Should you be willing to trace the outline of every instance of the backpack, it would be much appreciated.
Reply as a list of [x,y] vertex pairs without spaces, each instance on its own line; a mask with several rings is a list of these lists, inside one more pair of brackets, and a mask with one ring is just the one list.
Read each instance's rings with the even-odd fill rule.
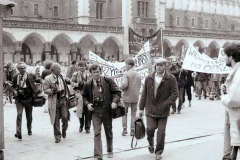
[[[144,138],[145,136],[145,127],[144,122],[142,117],[136,117],[134,124],[135,126],[135,130],[134,134],[132,138],[131,147],[134,148],[137,146],[137,141]],[[134,136],[137,140],[136,143],[134,147],[133,146]]]

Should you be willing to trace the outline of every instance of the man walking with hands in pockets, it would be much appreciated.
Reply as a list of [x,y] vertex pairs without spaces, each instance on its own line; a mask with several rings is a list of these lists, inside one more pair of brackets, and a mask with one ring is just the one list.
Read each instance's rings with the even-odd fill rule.
[[160,58],[155,61],[155,71],[146,77],[141,97],[139,105],[139,112],[140,116],[142,116],[145,108],[145,112],[147,124],[147,139],[149,143],[149,147],[148,148],[150,153],[153,154],[154,152],[154,133],[156,129],[158,129],[157,134],[156,148],[155,150],[156,160],[161,160],[161,155],[164,151],[165,135],[166,126],[168,117],[170,112],[170,107],[176,100],[178,96],[178,87],[176,79],[173,75],[165,71],[167,67],[167,63],[168,61],[164,58]]

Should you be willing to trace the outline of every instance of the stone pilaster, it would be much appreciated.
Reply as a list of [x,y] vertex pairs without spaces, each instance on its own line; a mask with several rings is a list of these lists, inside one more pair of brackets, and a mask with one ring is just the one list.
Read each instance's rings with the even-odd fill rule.
[[78,0],[78,23],[81,24],[89,24],[90,8],[89,9],[90,4],[89,0]]

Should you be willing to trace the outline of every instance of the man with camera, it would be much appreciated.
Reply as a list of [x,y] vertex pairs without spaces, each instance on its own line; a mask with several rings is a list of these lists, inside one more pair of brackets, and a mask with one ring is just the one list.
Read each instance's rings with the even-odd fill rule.
[[[68,122],[70,115],[67,104],[67,97],[66,99],[68,88],[67,83],[70,84],[70,80],[68,79],[64,79],[62,75],[60,74],[61,70],[61,66],[57,63],[52,63],[51,68],[52,73],[46,77],[45,76],[44,87],[44,91],[48,96],[48,105],[51,123],[53,126],[55,139],[55,143],[59,143],[61,140],[61,134],[63,138],[66,138],[66,131],[68,127]],[[60,119],[62,119],[62,133],[60,130]]]
[[86,105],[87,106],[89,111],[92,111],[92,120],[94,131],[94,159],[98,160],[103,158],[102,150],[101,133],[101,126],[103,122],[103,124],[107,141],[107,157],[112,159],[113,155],[113,146],[112,119],[112,109],[116,109],[121,96],[121,91],[114,81],[110,78],[102,76],[101,75],[102,71],[100,66],[96,64],[92,64],[94,65],[91,65],[89,70],[92,75],[92,79],[91,79],[84,84],[83,91],[82,93],[84,105]]
[[13,79],[13,85],[12,85],[14,97],[15,97],[15,102],[17,110],[17,117],[16,126],[17,132],[15,135],[16,138],[21,139],[22,139],[21,127],[22,123],[22,114],[24,107],[26,113],[27,123],[28,135],[32,135],[32,129],[31,131],[32,125],[32,120],[33,100],[33,94],[39,93],[38,92],[38,90],[34,82],[40,82],[40,80],[36,79],[36,77],[34,74],[26,72],[26,66],[27,66],[25,62],[20,62],[17,64],[17,68],[19,72],[19,73],[14,76]]
[[86,106],[84,104],[83,106],[82,93],[84,83],[86,83],[91,77],[91,75],[89,71],[87,70],[86,69],[87,66],[85,61],[81,61],[78,63],[79,71],[74,73],[71,80],[71,84],[74,90],[76,95],[78,98],[78,105],[76,106],[76,110],[77,116],[79,119],[80,125],[79,132],[83,132],[82,131],[85,123],[85,127],[86,133],[90,133],[90,125],[91,123],[90,114]]
[[3,76],[4,88],[5,92],[7,95],[7,100],[8,98],[11,104],[13,99],[13,95],[12,86],[13,78],[17,73],[17,71],[12,62],[8,62],[6,65],[5,67],[4,65],[4,78]]

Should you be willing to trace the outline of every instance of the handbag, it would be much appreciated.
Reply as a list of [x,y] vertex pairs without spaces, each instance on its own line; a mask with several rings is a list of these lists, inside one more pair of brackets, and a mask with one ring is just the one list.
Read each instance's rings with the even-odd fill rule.
[[123,107],[121,100],[118,104],[117,108],[112,110],[112,115],[113,119],[115,119],[121,117],[125,115],[125,110],[124,105]]
[[39,96],[41,97],[34,97],[33,100],[33,106],[36,107],[41,107],[45,104],[46,100],[47,99],[43,96]]
[[68,94],[67,103],[68,109],[70,109],[78,105],[78,98],[74,95],[76,94],[70,94],[70,92],[68,87],[67,85],[67,90]]
[[[146,131],[145,127],[144,122],[142,117],[136,117],[134,124],[135,125],[135,129],[133,137],[132,136],[131,148],[134,148],[137,146],[137,141],[144,138],[145,136],[145,129]],[[134,147],[133,146],[134,137],[136,138],[136,142]]]

